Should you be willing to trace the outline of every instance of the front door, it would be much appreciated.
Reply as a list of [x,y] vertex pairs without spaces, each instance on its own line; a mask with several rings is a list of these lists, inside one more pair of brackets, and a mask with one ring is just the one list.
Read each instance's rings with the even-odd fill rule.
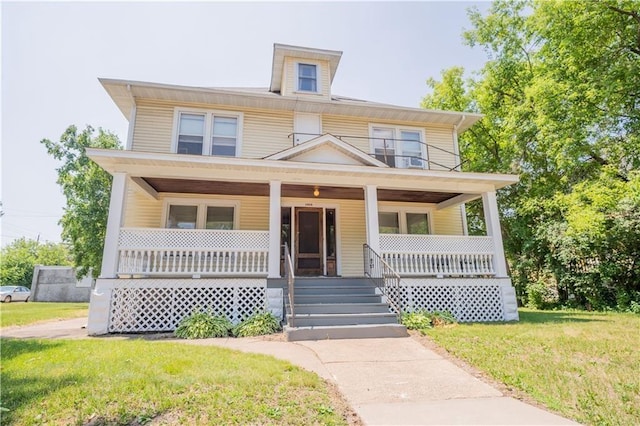
[[295,220],[297,234],[296,241],[295,262],[296,266],[295,275],[323,275],[322,232],[322,218],[323,210],[316,208],[296,208],[296,222]]

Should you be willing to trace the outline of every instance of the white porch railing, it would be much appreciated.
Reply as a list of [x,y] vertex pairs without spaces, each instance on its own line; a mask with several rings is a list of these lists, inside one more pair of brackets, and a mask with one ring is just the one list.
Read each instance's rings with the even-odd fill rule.
[[453,275],[457,276],[490,275],[495,275],[494,262],[494,247],[492,237],[465,236],[411,235],[405,234],[380,234],[380,249],[382,258],[397,272],[402,276],[426,276],[433,275],[438,276]]
[[173,276],[213,276],[217,275],[234,276],[259,276],[266,275],[268,271],[268,251],[269,231],[192,230],[145,228],[122,228],[120,231],[118,249],[118,275]]

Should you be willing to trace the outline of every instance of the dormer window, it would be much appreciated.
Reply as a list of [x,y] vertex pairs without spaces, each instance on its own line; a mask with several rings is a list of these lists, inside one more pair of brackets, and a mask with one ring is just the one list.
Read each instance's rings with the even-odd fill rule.
[[313,92],[318,93],[317,70],[317,65],[300,63],[298,65],[298,90],[301,91]]

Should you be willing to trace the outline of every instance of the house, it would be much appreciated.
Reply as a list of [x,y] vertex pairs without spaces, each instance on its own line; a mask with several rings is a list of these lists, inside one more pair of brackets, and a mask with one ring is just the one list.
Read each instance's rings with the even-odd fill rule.
[[[461,172],[457,137],[481,118],[478,114],[406,108],[334,95],[330,89],[343,52],[275,44],[270,88],[204,88],[100,78],[104,88],[130,123],[125,150],[87,149],[88,156],[114,177],[101,274],[92,293],[88,328],[90,334],[173,330],[180,319],[195,309],[209,308],[226,315],[234,322],[265,307],[288,321],[290,338],[305,338],[392,335],[403,332],[395,315],[399,310],[421,308],[452,311],[460,321],[518,320],[515,293],[507,273],[496,201],[496,190],[518,181],[515,175]],[[467,236],[464,203],[482,198],[488,233],[484,236]]]

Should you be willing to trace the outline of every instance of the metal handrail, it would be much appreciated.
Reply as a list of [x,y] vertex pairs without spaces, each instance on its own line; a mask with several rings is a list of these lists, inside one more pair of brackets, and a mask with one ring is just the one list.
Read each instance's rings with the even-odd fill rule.
[[[442,152],[452,155],[454,159],[458,159],[459,163],[452,167],[443,165],[431,160],[418,157],[414,157],[431,164],[433,164],[451,171],[459,171],[461,167],[466,161],[466,160],[461,161],[460,154],[448,150],[422,141],[418,141],[411,139],[380,138],[368,136],[342,135],[335,135],[328,133],[332,136],[343,141],[343,138],[377,140],[384,141],[383,148],[386,152],[386,142],[388,141],[415,142],[425,146],[428,154],[430,148],[433,148]],[[322,134],[299,132],[294,132],[287,135],[288,138],[294,137],[293,143],[295,146],[295,135],[316,136],[322,136]],[[375,156],[375,153],[370,153],[367,155]]]
[[294,299],[294,286],[295,278],[292,260],[289,250],[288,246],[285,242],[284,247],[284,273],[288,288],[288,295],[290,307],[291,317],[290,326],[294,327],[295,316]]
[[367,244],[363,244],[364,268],[365,274],[387,298],[387,302],[395,312],[399,320],[400,319],[402,311],[389,294],[388,288],[399,289],[401,278],[399,274],[377,253]]

